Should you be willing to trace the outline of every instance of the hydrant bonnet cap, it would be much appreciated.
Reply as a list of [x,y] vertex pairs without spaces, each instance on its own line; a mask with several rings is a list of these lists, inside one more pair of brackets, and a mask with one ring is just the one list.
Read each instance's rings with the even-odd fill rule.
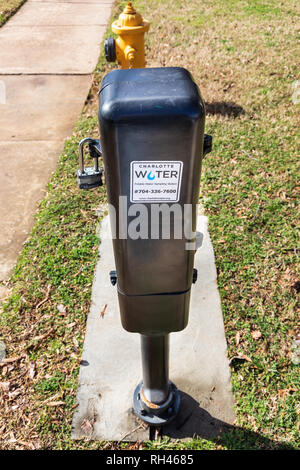
[[129,2],[123,11],[119,16],[118,23],[122,26],[132,27],[139,26],[143,25],[143,20],[142,16],[138,13],[136,11],[133,7],[131,3],[132,2]]

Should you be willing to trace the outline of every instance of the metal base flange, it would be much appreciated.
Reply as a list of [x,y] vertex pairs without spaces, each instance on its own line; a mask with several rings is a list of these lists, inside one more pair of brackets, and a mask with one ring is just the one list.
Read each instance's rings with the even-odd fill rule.
[[170,390],[168,398],[165,403],[159,405],[155,405],[143,400],[143,382],[141,381],[134,391],[133,402],[133,406],[135,411],[139,418],[148,424],[152,426],[162,426],[167,424],[173,420],[176,416],[179,410],[180,404],[180,395],[176,385],[169,381],[169,390]]

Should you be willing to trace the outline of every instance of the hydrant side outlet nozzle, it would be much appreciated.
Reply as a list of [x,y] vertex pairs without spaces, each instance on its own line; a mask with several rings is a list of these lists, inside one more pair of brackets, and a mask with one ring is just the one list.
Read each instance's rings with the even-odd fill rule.
[[105,40],[104,49],[105,47],[105,55],[107,62],[115,62],[116,60],[116,50],[115,39],[112,37],[110,37]]
[[105,54],[107,61],[112,62],[117,60],[122,69],[137,68],[144,68],[146,63],[145,61],[144,40],[144,33],[148,31],[150,26],[150,23],[142,18],[140,14],[136,12],[131,3],[129,2],[117,20],[112,23],[112,31],[119,36],[116,40],[110,37],[105,42]]

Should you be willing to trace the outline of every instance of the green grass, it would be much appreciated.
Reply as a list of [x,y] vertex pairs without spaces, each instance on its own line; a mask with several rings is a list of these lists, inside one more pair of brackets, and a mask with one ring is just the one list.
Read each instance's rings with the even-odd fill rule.
[[282,14],[283,13],[281,8],[277,6],[278,2],[273,0],[273,1],[267,0],[269,1],[263,0],[247,0],[247,4],[244,8],[244,13],[250,15],[261,16],[265,18],[267,17],[278,16]]
[[14,14],[17,12],[20,7],[24,4],[26,0],[1,0],[0,5],[0,27]]
[[[297,297],[293,275],[297,262],[297,254],[294,250],[298,245],[295,192],[298,172],[296,154],[293,149],[294,137],[288,134],[277,135],[267,138],[264,129],[251,122],[235,123],[231,132],[226,129],[226,140],[230,138],[230,146],[224,146],[224,140],[215,139],[214,156],[206,161],[203,193],[205,197],[204,205],[210,218],[210,231],[215,248],[218,271],[218,279],[222,300],[226,332],[229,345],[229,356],[235,356],[241,352],[250,357],[252,362],[237,365],[233,372],[233,386],[237,407],[239,424],[248,429],[254,425],[257,432],[276,441],[280,439],[296,443],[299,437],[297,409],[299,394],[292,392],[280,398],[279,390],[297,389],[299,385],[299,368],[291,362],[291,344],[296,335],[298,322],[297,309]],[[212,135],[221,135],[222,127],[218,122],[211,126]],[[250,333],[257,330],[261,333],[260,339],[254,339]],[[238,332],[243,339],[238,346],[234,342]],[[242,135],[251,135],[251,140],[241,140]],[[288,273],[284,285],[279,281]],[[285,152],[279,149],[287,148]]]
[[[298,78],[295,57],[297,3],[293,0],[283,2],[267,1],[204,0],[186,1],[156,0],[150,3],[138,0],[133,3],[152,24],[146,43],[148,65],[179,65],[190,69],[200,87],[208,109],[206,132],[213,135],[213,151],[203,162],[201,201],[209,218],[211,235],[215,251],[229,357],[245,354],[251,361],[232,361],[232,380],[236,407],[237,421],[234,427],[214,440],[197,439],[182,443],[172,443],[166,439],[143,444],[145,449],[263,449],[299,447],[299,368],[292,362],[292,346],[299,333],[297,320],[298,258],[298,225],[297,194],[299,165],[295,154],[298,142],[296,117],[299,109],[291,104],[291,84]],[[3,448],[109,448],[105,442],[70,441],[70,432],[77,388],[78,374],[99,241],[97,234],[97,206],[106,200],[105,187],[87,192],[78,191],[76,177],[78,140],[88,135],[97,137],[96,95],[102,76],[111,69],[101,56],[88,101],[71,138],[67,142],[36,217],[32,233],[23,250],[11,281],[13,292],[0,318],[1,337],[7,344],[9,357],[23,356],[11,366],[0,370],[0,382],[10,381],[10,392],[21,392],[11,403],[0,395],[1,416],[6,428],[0,428],[0,441]],[[18,406],[12,415],[11,404]],[[118,14],[121,8],[115,7],[114,14]],[[120,448],[128,448],[128,444],[122,443]],[[133,444],[130,448],[139,448],[140,444]]]

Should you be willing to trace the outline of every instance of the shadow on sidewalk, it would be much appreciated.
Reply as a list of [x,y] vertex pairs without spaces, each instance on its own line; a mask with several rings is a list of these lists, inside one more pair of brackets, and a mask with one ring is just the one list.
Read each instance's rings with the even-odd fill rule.
[[197,437],[212,441],[229,449],[234,450],[242,449],[246,450],[255,449],[270,450],[274,449],[279,450],[291,450],[296,449],[288,443],[274,441],[256,432],[231,425],[215,418],[202,408],[201,409],[200,404],[189,395],[180,390],[181,400],[181,407],[178,415],[174,422],[162,429],[162,434],[173,439],[195,438]]

